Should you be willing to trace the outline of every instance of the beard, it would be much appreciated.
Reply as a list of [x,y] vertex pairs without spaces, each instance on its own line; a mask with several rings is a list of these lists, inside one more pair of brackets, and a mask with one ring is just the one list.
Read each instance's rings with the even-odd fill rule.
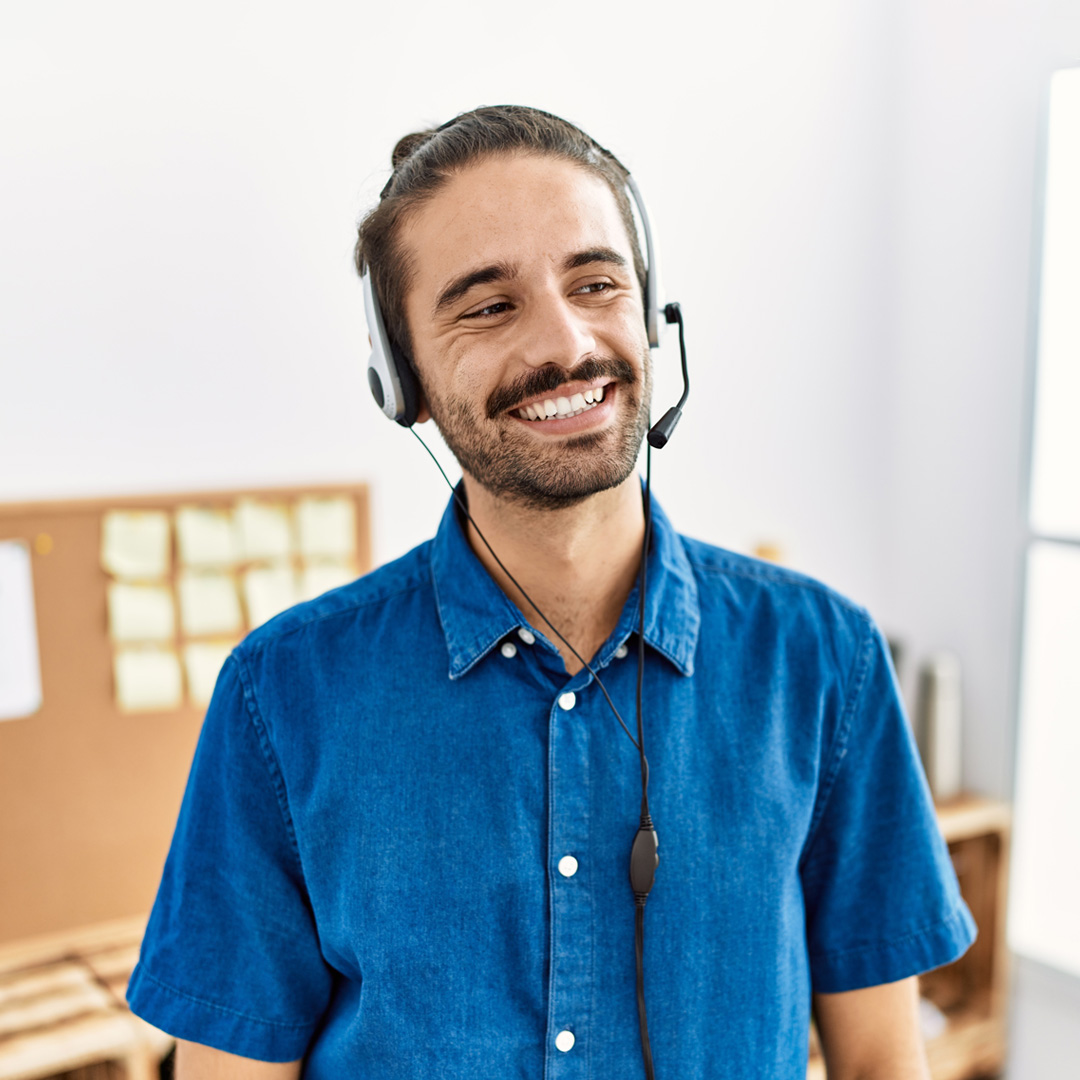
[[[648,427],[652,385],[650,357],[647,352],[639,371],[622,357],[588,358],[571,371],[553,366],[538,369],[493,392],[481,411],[472,397],[451,395],[444,399],[427,398],[431,414],[444,439],[463,470],[495,496],[530,509],[551,510],[572,506],[599,492],[619,486],[632,474]],[[569,382],[590,381],[603,377],[612,378],[616,396],[617,415],[607,428],[551,441],[550,447],[538,448],[535,440],[505,414],[522,400],[553,392]]]

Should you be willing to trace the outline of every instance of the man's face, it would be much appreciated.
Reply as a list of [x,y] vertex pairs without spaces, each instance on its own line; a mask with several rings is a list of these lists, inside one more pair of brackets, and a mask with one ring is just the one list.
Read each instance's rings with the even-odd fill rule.
[[495,495],[535,508],[564,507],[623,482],[632,473],[648,424],[651,374],[640,287],[634,271],[632,247],[612,193],[601,179],[564,160],[525,155],[486,160],[455,176],[404,223],[402,237],[414,274],[404,303],[417,367],[429,411],[464,471]]

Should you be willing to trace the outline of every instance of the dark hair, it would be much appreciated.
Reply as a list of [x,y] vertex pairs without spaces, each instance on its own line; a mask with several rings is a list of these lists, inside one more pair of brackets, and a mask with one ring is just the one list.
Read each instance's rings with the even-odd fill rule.
[[354,255],[358,274],[369,268],[390,338],[411,362],[412,349],[404,312],[404,299],[413,269],[400,241],[400,229],[407,215],[436,193],[452,175],[486,158],[519,153],[561,158],[578,165],[604,180],[613,194],[630,239],[637,275],[644,291],[645,270],[626,184],[627,171],[617,158],[574,125],[547,112],[525,106],[505,105],[478,108],[460,115],[437,128],[404,136],[395,146],[392,156],[393,174],[381,193],[379,203],[360,220]]

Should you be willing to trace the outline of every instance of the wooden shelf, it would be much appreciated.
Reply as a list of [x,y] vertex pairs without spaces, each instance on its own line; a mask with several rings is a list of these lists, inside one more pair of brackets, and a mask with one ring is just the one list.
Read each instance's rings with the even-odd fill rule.
[[[945,1032],[925,1044],[933,1080],[973,1080],[997,1076],[1004,1067],[1006,1052],[1006,1022],[1009,970],[1005,933],[1011,812],[1008,804],[975,796],[965,796],[937,805],[938,822],[949,848],[962,893],[979,928],[978,940],[960,960],[920,977],[920,993],[942,1010],[948,1022]],[[807,1073],[808,1080],[825,1080],[827,1074],[823,1060],[813,1045]]]
[[1007,833],[1011,825],[1011,808],[1005,803],[974,796],[963,796],[945,803],[938,804],[936,808],[939,824],[947,843],[991,833]]
[[116,920],[75,931],[38,937],[0,947],[0,1080],[36,1080],[80,1070],[79,1076],[122,1076],[127,1080],[154,1080],[158,1063],[173,1041],[127,1010],[125,992],[145,926],[145,918]]

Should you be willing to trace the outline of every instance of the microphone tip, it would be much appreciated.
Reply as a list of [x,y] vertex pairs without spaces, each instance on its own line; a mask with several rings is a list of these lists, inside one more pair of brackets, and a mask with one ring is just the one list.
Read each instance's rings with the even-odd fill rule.
[[668,410],[663,416],[649,431],[647,435],[647,440],[652,447],[659,449],[663,448],[668,442],[682,415],[682,411],[677,405]]

